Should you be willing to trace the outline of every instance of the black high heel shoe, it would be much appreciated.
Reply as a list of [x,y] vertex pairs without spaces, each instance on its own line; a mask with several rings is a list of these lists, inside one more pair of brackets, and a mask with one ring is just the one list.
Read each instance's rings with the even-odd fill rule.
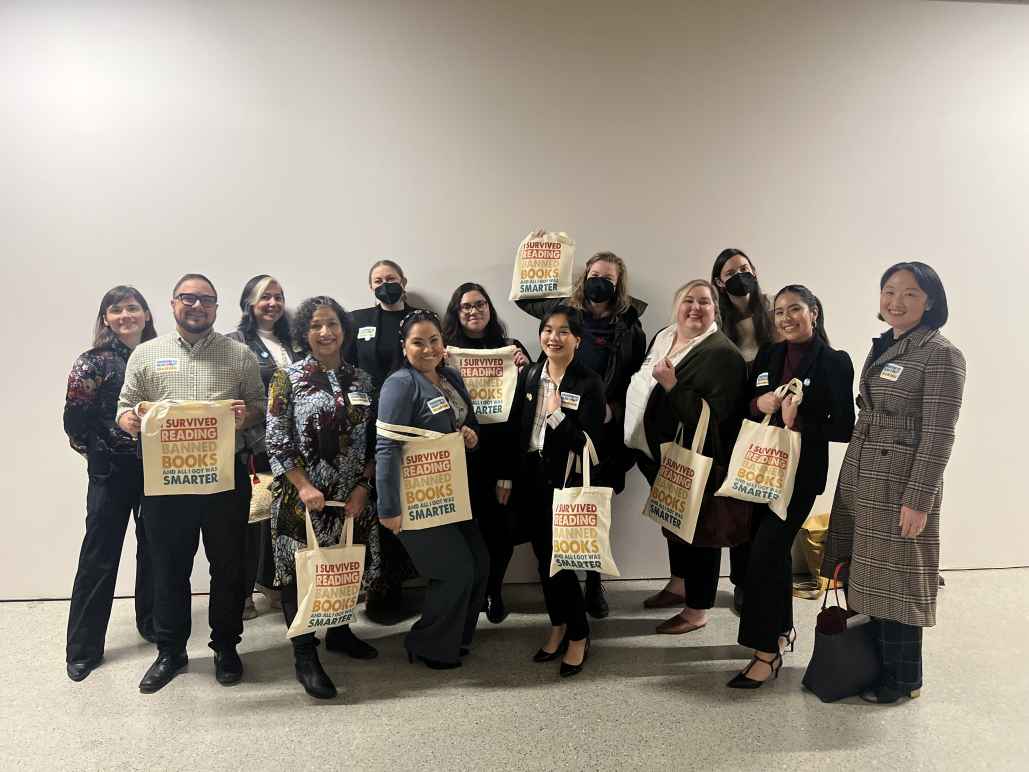
[[582,659],[578,665],[573,665],[562,661],[560,668],[560,677],[570,677],[576,675],[582,671],[586,662],[590,649],[591,641],[588,637],[584,647]]
[[550,662],[562,655],[568,649],[568,640],[566,636],[562,640],[557,650],[553,652],[549,652],[541,648],[533,655],[532,660],[537,663]]
[[[776,653],[772,660],[765,660],[755,654],[750,663],[727,683],[727,688],[742,689],[756,689],[762,686],[765,682],[773,678],[777,679],[782,665],[782,654]],[[771,670],[770,676],[764,680],[757,680],[749,678],[747,674],[757,662],[761,662],[769,666]]]
[[783,654],[787,651],[792,652],[794,651],[795,642],[797,638],[797,631],[794,625],[789,631],[779,636],[779,640],[781,641],[780,650]]
[[416,659],[431,669],[438,670],[446,670],[458,668],[462,666],[461,660],[451,662],[436,660],[414,654],[409,650],[407,650],[409,663],[413,664]]

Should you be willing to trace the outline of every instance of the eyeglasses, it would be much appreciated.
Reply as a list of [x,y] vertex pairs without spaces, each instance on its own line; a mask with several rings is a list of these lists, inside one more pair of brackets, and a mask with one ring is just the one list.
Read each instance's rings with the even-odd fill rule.
[[200,295],[189,293],[181,293],[174,298],[186,306],[192,307],[196,306],[198,302],[205,308],[214,308],[217,304],[217,296],[209,295]]
[[482,311],[488,307],[488,303],[484,300],[483,300],[472,303],[460,303],[459,308],[462,313],[470,314],[474,311]]

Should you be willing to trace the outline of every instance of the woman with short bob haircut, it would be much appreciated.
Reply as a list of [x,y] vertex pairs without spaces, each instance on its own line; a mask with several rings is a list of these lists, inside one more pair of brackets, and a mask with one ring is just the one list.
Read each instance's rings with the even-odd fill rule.
[[879,318],[891,327],[876,339],[860,373],[857,422],[842,466],[831,513],[822,574],[831,578],[839,564],[850,562],[846,590],[848,607],[872,617],[877,628],[882,668],[880,683],[861,696],[871,702],[890,703],[919,696],[922,686],[922,629],[934,625],[939,577],[940,523],[944,474],[954,442],[966,375],[965,360],[960,350],[939,332],[950,316],[945,289],[936,271],[923,262],[900,262],[887,269],[880,280]]

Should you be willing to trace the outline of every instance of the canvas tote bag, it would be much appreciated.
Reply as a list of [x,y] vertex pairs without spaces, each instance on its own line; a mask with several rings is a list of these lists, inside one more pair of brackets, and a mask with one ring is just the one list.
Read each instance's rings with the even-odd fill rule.
[[[308,510],[304,513],[308,545],[295,552],[297,592],[297,613],[287,632],[289,638],[322,629],[349,624],[354,620],[365,563],[365,546],[353,544],[354,519],[344,516],[340,544],[332,547],[319,547]],[[344,502],[326,501],[325,507],[345,507]]]
[[575,248],[575,242],[565,233],[551,232],[538,237],[532,232],[521,242],[516,253],[510,296],[510,300],[542,298],[563,298],[571,295]]
[[501,423],[508,421],[516,387],[518,372],[513,360],[518,347],[512,345],[494,349],[466,349],[455,347],[447,347],[449,364],[459,371],[471,397],[473,410],[480,424]]
[[[794,481],[801,448],[801,436],[799,432],[770,425],[771,415],[767,415],[760,423],[744,419],[731,459],[727,477],[715,495],[768,505],[782,520],[786,519],[788,505],[792,496]],[[799,379],[794,379],[774,390],[781,398],[792,392],[800,402],[803,396],[803,385]]]
[[256,472],[253,454],[249,462],[252,490],[248,521],[250,524],[270,520],[273,496],[272,487],[274,476],[269,473],[260,473]]
[[[594,446],[587,434],[582,464],[583,486],[553,490],[552,529],[553,548],[550,569],[551,577],[561,570],[593,570],[612,576],[621,576],[612,555],[609,538],[613,489],[609,487],[591,486],[590,466],[600,464]],[[564,482],[568,481],[576,455],[570,452]]]
[[377,434],[403,443],[401,461],[401,484],[402,530],[417,530],[466,521],[472,519],[464,441],[461,432],[443,433],[414,427],[397,425],[376,421]]
[[153,404],[142,418],[140,433],[144,470],[144,495],[149,496],[221,493],[234,488],[235,423],[231,400],[211,401],[163,401]]
[[643,510],[643,515],[653,520],[686,542],[692,543],[708,478],[714,459],[702,455],[710,418],[710,409],[707,402],[701,398],[701,413],[695,432],[691,448],[682,447],[684,428],[680,421],[674,442],[661,443],[661,466]]

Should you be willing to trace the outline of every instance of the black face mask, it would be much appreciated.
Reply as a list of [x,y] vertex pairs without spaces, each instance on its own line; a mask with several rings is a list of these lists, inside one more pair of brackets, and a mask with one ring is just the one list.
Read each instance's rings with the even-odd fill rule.
[[403,287],[399,282],[386,282],[375,288],[374,293],[375,297],[385,305],[391,305],[397,303],[401,298],[404,292]]
[[599,303],[607,302],[613,299],[616,293],[616,285],[604,277],[591,277],[586,280],[584,287],[584,293],[586,298],[592,302]]
[[724,284],[726,291],[731,295],[738,297],[745,296],[753,292],[757,289],[757,279],[754,274],[747,272],[740,272],[729,278]]

